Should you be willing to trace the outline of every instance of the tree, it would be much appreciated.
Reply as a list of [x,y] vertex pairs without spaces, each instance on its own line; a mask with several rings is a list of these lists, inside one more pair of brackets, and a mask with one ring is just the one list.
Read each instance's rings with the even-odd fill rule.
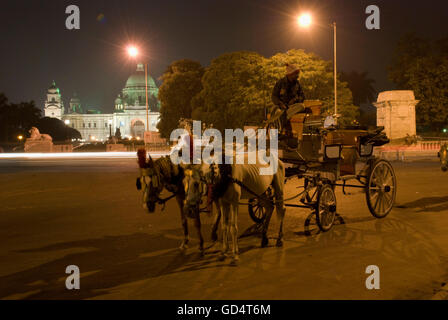
[[75,139],[82,139],[81,134],[76,129],[66,126],[63,121],[55,118],[44,117],[40,119],[38,124],[35,126],[39,129],[40,133],[49,134],[53,139],[53,141],[65,141]]
[[[332,68],[330,62],[323,60],[317,56],[301,50],[292,50],[285,53],[279,53],[270,58],[265,58],[256,53],[244,51],[225,54],[215,59],[207,69],[202,80],[203,90],[193,100],[193,118],[213,123],[215,128],[221,129],[228,128],[241,128],[246,124],[261,124],[265,116],[265,112],[273,107],[271,96],[276,81],[285,76],[285,64],[290,63],[299,65],[302,70],[300,80],[307,100],[322,100],[325,110],[333,112],[334,101]],[[338,81],[338,112],[343,115],[340,121],[342,125],[350,123],[359,116],[359,108],[353,105],[352,95],[345,82]]]
[[420,101],[416,108],[417,118],[417,122],[424,126],[429,126],[439,133],[448,122],[448,58],[436,58],[431,56],[416,59],[415,63],[409,68],[406,74],[408,78],[408,86],[414,91],[416,98]]
[[396,50],[391,63],[388,68],[388,78],[396,85],[398,89],[409,89],[408,85],[409,83],[409,76],[407,71],[412,67],[416,59],[426,56],[431,52],[431,45],[428,40],[420,38],[414,33],[409,33],[399,40]]
[[440,131],[448,122],[448,37],[435,41],[431,41],[417,37],[415,34],[408,34],[399,41],[395,55],[389,68],[389,77],[396,85],[400,89],[413,90],[417,100],[421,100],[416,108],[417,124],[424,126]]
[[[266,84],[271,90],[278,79],[285,76],[285,63],[298,65],[302,70],[299,80],[302,86],[307,100],[318,100],[322,101],[325,112],[334,113],[334,78],[333,74],[332,63],[324,60],[312,53],[307,53],[303,50],[291,50],[285,53],[279,53],[268,59],[265,69],[266,79]],[[359,117],[359,107],[354,105],[351,91],[346,83],[337,78],[338,112],[342,116],[338,122],[342,126],[350,124]]]
[[193,119],[201,120],[214,125],[214,128],[221,130],[233,128],[242,128],[246,122],[261,122],[264,116],[263,111],[263,107],[267,101],[265,86],[263,82],[263,67],[265,59],[260,55],[253,52],[242,51],[224,54],[213,60],[207,69],[202,79],[203,90],[193,99]]
[[31,128],[37,124],[40,118],[41,111],[35,107],[34,101],[28,102],[22,102],[18,104],[9,103],[8,100],[4,94],[0,94],[0,141],[9,142],[16,141],[18,135],[26,135]]
[[373,85],[376,81],[368,77],[368,72],[361,72],[353,71],[349,73],[342,72],[340,78],[343,81],[348,83],[348,87],[351,91],[353,96],[353,101],[354,105],[359,106],[366,102],[370,103],[374,101],[377,93]]
[[161,104],[160,115],[160,121],[158,125],[158,129],[163,137],[169,138],[172,131],[178,127],[179,118],[192,118],[192,108],[191,101],[202,89],[201,79],[204,73],[204,69],[199,62],[186,59],[174,62],[170,65],[162,76],[163,83],[159,91],[159,99]]

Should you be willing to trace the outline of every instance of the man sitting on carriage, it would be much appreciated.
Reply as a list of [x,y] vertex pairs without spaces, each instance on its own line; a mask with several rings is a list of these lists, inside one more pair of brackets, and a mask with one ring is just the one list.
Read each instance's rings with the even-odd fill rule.
[[[273,111],[275,117],[275,113],[282,112],[280,119],[281,133],[285,136],[292,136],[292,129],[287,117],[289,107],[295,104],[305,102],[305,96],[298,79],[300,72],[300,68],[293,64],[286,64],[286,76],[277,82],[273,90],[272,97],[272,101],[276,107]],[[304,112],[305,108],[304,109],[298,112]]]

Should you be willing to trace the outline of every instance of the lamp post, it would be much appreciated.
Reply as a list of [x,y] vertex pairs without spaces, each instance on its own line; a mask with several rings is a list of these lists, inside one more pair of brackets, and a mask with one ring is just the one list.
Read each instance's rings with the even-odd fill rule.
[[[145,71],[145,88],[146,108],[146,131],[149,131],[149,117],[148,98],[148,64],[146,63],[144,63]],[[139,49],[134,46],[129,46],[127,50],[130,57],[134,59],[138,56],[139,56]]]
[[108,120],[109,130],[109,138],[111,141],[112,137],[112,128],[111,130],[112,124],[112,120]]
[[[334,47],[334,81],[334,113],[336,117],[335,121],[337,121],[337,29],[336,22],[334,22],[330,25],[333,29]],[[300,27],[307,28],[312,24],[312,18],[311,14],[307,13],[303,13],[305,14],[301,14],[298,18],[298,23]]]

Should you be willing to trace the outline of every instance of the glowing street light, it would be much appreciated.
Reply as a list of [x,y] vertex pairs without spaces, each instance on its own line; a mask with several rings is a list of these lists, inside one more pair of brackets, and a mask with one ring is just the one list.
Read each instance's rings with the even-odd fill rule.
[[23,136],[21,135],[20,135],[17,137],[19,141],[22,141],[23,140]]
[[[334,22],[330,25],[333,27],[334,39],[334,114],[337,115],[337,33],[336,22]],[[298,25],[303,28],[307,28],[311,25],[313,20],[311,14],[309,13],[304,13],[297,18]],[[337,116],[335,120],[337,121]]]
[[135,58],[139,55],[139,50],[134,46],[129,46],[127,50],[130,57]]
[[69,121],[68,119],[64,121],[65,125],[69,125],[70,123],[70,119]]
[[312,23],[312,18],[310,14],[308,13],[304,13],[298,17],[298,22],[299,26],[306,28],[308,28]]

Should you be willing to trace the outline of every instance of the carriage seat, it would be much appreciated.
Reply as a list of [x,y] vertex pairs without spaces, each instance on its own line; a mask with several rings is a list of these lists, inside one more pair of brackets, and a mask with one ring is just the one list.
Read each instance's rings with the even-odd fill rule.
[[310,108],[312,112],[311,115],[304,113],[293,113],[295,109],[294,105],[290,107],[291,115],[287,114],[289,119],[294,137],[298,138],[298,140],[302,140],[303,136],[303,131],[305,123],[308,125],[320,125],[322,121],[321,112],[322,102],[318,100],[305,100],[302,105],[306,108]]

